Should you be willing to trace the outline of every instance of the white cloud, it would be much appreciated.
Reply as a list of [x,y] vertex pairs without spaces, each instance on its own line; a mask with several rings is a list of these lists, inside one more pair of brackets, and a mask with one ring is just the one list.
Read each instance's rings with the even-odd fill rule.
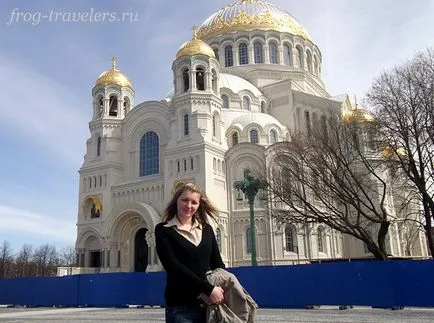
[[5,205],[0,205],[0,231],[7,232],[20,232],[43,236],[45,239],[54,238],[66,241],[74,241],[76,233],[74,229],[76,224],[72,221],[58,219],[53,216],[42,215],[25,210]]
[[1,63],[0,68],[0,86],[6,95],[0,102],[0,112],[2,116],[0,122],[19,130],[19,134],[31,139],[29,142],[52,152],[61,157],[61,161],[76,164],[80,161],[84,151],[84,143],[87,132],[86,128],[89,116],[85,115],[80,108],[83,103],[57,82],[39,73],[33,69],[8,58],[0,54]]

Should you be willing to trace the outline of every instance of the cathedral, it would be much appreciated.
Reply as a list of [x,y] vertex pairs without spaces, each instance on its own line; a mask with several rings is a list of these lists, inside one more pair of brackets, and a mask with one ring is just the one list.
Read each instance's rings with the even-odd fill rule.
[[[273,147],[277,143],[290,140],[290,134],[309,131],[324,114],[332,112],[353,121],[362,123],[372,118],[368,111],[354,108],[347,95],[333,96],[327,91],[321,77],[322,54],[306,29],[290,14],[272,3],[260,0],[237,0],[213,14],[196,28],[192,39],[181,45],[172,62],[173,88],[161,101],[135,102],[134,84],[116,67],[116,58],[113,58],[112,67],[98,77],[92,90],[92,118],[89,123],[90,132],[83,164],[80,171],[76,250],[79,272],[108,272],[157,271],[163,270],[155,250],[154,226],[160,222],[166,205],[177,185],[184,182],[194,182],[202,188],[220,211],[220,217],[212,223],[224,262],[230,267],[251,265],[251,254],[249,204],[246,197],[234,188],[234,183],[243,178],[247,171],[263,175],[273,164]],[[272,216],[266,193],[258,192],[254,204],[254,223],[258,265],[277,265],[306,263],[312,260],[361,257],[370,257],[363,243],[319,224],[308,231],[296,225],[278,223]],[[396,256],[406,256],[397,232],[389,240],[389,252]],[[424,236],[420,235],[414,256],[423,256],[427,254]]]

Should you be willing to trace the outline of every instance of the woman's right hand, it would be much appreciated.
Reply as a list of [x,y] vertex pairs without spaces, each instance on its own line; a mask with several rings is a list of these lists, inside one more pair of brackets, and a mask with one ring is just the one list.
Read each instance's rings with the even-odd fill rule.
[[212,304],[219,304],[223,303],[224,299],[224,291],[221,287],[217,286],[215,286],[209,296],[209,300],[210,300]]

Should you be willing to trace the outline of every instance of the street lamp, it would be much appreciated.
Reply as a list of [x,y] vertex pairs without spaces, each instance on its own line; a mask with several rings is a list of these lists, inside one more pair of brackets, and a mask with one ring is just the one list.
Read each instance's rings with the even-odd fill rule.
[[[256,253],[256,240],[255,235],[254,212],[254,203],[255,197],[259,190],[267,188],[267,182],[253,177],[255,176],[248,170],[244,173],[244,180],[235,181],[233,185],[234,189],[240,190],[247,196],[250,210],[250,228],[251,250],[251,262],[252,266],[257,266]],[[236,199],[238,200],[242,198],[241,197]]]

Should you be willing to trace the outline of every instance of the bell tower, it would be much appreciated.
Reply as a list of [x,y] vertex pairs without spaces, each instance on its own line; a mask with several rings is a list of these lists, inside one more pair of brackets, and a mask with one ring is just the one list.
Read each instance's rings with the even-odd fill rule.
[[[123,120],[131,109],[134,101],[134,92],[130,80],[116,68],[117,57],[112,57],[112,68],[104,72],[98,77],[92,90],[92,117],[89,123],[90,136],[86,143],[86,151],[83,164],[79,171],[80,176],[78,218],[77,224],[78,230],[78,236],[87,229],[98,227],[94,223],[104,223],[110,210],[111,197],[110,188],[112,184],[120,181],[122,165],[121,150],[120,145],[121,141]],[[107,260],[103,258],[110,246],[96,244],[92,250],[78,250],[79,267],[105,267]],[[104,237],[100,237],[100,241],[105,241]]]

